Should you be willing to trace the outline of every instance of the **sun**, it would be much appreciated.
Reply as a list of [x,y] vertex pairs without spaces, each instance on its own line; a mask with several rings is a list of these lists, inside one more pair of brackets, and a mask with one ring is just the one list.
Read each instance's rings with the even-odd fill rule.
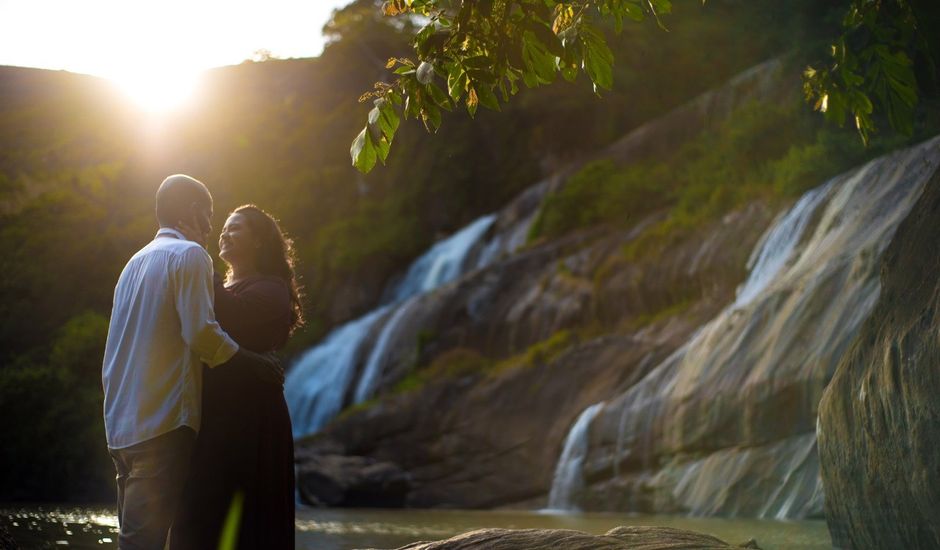
[[127,98],[139,108],[152,115],[164,115],[180,109],[193,101],[200,87],[202,71],[186,67],[175,67],[167,65],[142,65],[111,72],[109,79],[116,83]]

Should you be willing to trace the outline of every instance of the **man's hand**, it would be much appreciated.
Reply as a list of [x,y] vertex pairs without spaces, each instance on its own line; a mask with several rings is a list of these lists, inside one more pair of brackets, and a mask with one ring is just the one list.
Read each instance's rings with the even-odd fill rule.
[[227,364],[240,365],[252,372],[260,381],[281,387],[283,387],[284,379],[284,370],[278,357],[272,352],[261,354],[253,352],[241,347]]

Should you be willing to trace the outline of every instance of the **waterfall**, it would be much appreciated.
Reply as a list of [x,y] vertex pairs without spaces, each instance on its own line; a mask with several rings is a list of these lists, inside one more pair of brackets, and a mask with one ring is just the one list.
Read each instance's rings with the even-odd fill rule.
[[583,486],[582,464],[587,453],[589,429],[592,421],[603,406],[603,402],[589,406],[583,411],[573,425],[565,441],[564,447],[556,466],[549,498],[548,509],[553,510],[569,510],[574,508],[573,498]]
[[882,254],[940,161],[940,137],[914,147],[887,155],[837,177],[804,195],[766,231],[748,260],[749,274],[733,302],[695,332],[692,337],[625,392],[607,400],[595,419],[591,442],[581,463],[600,491],[615,491],[620,502],[654,502],[695,515],[753,516],[792,520],[822,514],[823,498],[816,445],[816,406],[832,374],[880,296],[879,274]]
[[[387,349],[394,339],[398,325],[407,315],[414,301],[409,299],[431,291],[463,275],[468,254],[495,221],[496,215],[487,215],[476,220],[453,235],[435,244],[423,255],[413,262],[400,282],[385,291],[391,300],[378,308],[331,331],[318,345],[304,353],[287,374],[285,382],[285,394],[293,426],[293,436],[297,438],[314,433],[336,416],[345,404],[344,399],[355,382],[354,403],[360,403],[372,395],[387,358]],[[371,351],[362,350],[383,319],[384,323]],[[353,378],[364,356],[368,356],[358,383]]]
[[354,403],[361,403],[371,396],[381,372],[386,358],[386,349],[400,322],[407,314],[416,300],[410,300],[397,308],[395,312],[385,324],[379,336],[376,340],[359,380],[354,395]]
[[[767,288],[792,255],[797,244],[803,235],[807,224],[819,205],[828,195],[832,182],[809,191],[789,210],[784,213],[764,234],[753,251],[748,262],[749,276],[739,288],[735,302],[729,309],[742,307]],[[587,428],[603,403],[599,403],[587,408],[571,429],[567,437],[564,449],[557,465],[549,500],[549,507],[553,509],[567,509],[571,507],[571,495],[579,488],[583,478],[581,467],[587,451]],[[618,435],[615,448],[618,455],[623,452],[625,427],[628,412],[636,412],[636,408],[624,408],[620,414],[618,425]],[[679,363],[703,333],[700,329],[692,339],[673,353],[663,364]],[[643,401],[650,406],[654,405],[656,395]],[[615,472],[619,475],[619,461],[614,461]]]
[[786,263],[804,232],[806,226],[818,206],[827,196],[833,182],[831,181],[804,194],[796,204],[779,219],[762,237],[755,248],[748,262],[749,275],[745,283],[738,288],[734,307],[742,307],[752,300],[766,288]]
[[469,251],[475,245],[496,219],[496,215],[487,215],[478,219],[448,238],[437,243],[411,265],[403,278],[389,293],[391,303],[401,302],[413,296],[428,292],[463,275],[464,262]]
[[344,396],[352,380],[360,346],[372,329],[388,308],[383,306],[362,317],[347,323],[331,331],[320,344],[304,353],[293,367],[287,373],[285,381],[285,396],[290,413],[294,437],[298,438],[315,432],[341,410]]

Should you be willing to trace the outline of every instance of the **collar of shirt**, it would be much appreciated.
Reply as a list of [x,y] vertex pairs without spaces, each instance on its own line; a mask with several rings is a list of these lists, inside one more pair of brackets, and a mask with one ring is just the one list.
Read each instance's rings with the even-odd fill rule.
[[182,233],[175,229],[166,227],[162,227],[156,232],[155,238],[156,238],[162,235],[170,236],[182,240],[188,240]]

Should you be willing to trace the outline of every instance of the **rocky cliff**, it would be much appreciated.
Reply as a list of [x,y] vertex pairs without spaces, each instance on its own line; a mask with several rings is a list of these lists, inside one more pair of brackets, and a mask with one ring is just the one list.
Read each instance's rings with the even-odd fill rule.
[[[692,335],[697,325],[716,313],[733,295],[735,283],[742,277],[747,251],[760,234],[751,228],[767,225],[771,213],[759,204],[715,222],[708,232],[714,245],[704,254],[696,237],[679,244],[649,269],[637,264],[637,272],[651,274],[628,285],[618,279],[596,291],[588,276],[616,249],[636,235],[632,232],[595,236],[593,245],[574,247],[586,234],[561,243],[550,243],[515,255],[420,300],[413,307],[420,326],[450,327],[437,340],[463,344],[464,351],[484,341],[494,348],[507,347],[525,331],[529,339],[561,329],[588,311],[594,301],[632,292],[667,295],[672,286],[693,289],[679,316],[666,314],[659,320],[631,330],[631,323],[648,312],[624,310],[622,329],[597,337],[567,331],[557,350],[550,347],[487,364],[467,350],[470,360],[465,373],[458,370],[436,378],[417,390],[396,392],[363,409],[340,417],[318,434],[299,443],[301,495],[309,488],[305,483],[306,456],[329,455],[363,456],[396,464],[410,474],[412,486],[401,502],[411,506],[489,507],[530,499],[545,499],[567,429],[585,406],[630,387]],[[490,325],[486,319],[501,319],[503,315],[518,315],[515,330],[507,323]],[[584,294],[573,300],[572,286]],[[486,292],[493,293],[484,300],[479,297]],[[514,307],[529,314],[512,313]],[[540,294],[528,298],[535,288]]]
[[882,295],[851,348],[845,355],[822,399],[817,433],[826,498],[826,516],[835,545],[844,548],[869,549],[894,548],[940,548],[940,406],[940,318],[940,200],[940,143],[933,141],[917,169],[930,179],[922,196],[898,231],[879,264]]
[[[822,183],[792,203],[759,198],[677,235],[654,254],[629,254],[664,214],[653,210],[630,226],[599,225],[547,241],[525,242],[543,197],[564,187],[571,168],[531,188],[502,211],[478,220],[428,253],[386,294],[387,302],[367,316],[335,331],[289,374],[287,390],[296,432],[300,495],[309,502],[334,505],[489,507],[505,505],[786,518],[822,517],[824,501],[816,436],[817,404],[838,363],[877,303],[881,289],[877,274],[883,252],[915,202],[937,161],[937,139],[881,158]],[[669,147],[730,113],[735,100],[775,100],[773,78],[785,78],[773,61],[675,111],[659,123],[641,127],[603,153],[626,164],[663,156]]]
[[589,508],[681,512],[698,514],[794,518],[822,516],[823,498],[815,436],[817,404],[840,360],[878,300],[880,289],[878,278],[879,261],[898,225],[907,215],[940,160],[939,138],[910,149],[889,155],[836,178],[807,194],[766,234],[748,278],[733,303],[697,331],[685,345],[627,391],[603,404],[591,427],[585,470],[588,487],[576,501]]

